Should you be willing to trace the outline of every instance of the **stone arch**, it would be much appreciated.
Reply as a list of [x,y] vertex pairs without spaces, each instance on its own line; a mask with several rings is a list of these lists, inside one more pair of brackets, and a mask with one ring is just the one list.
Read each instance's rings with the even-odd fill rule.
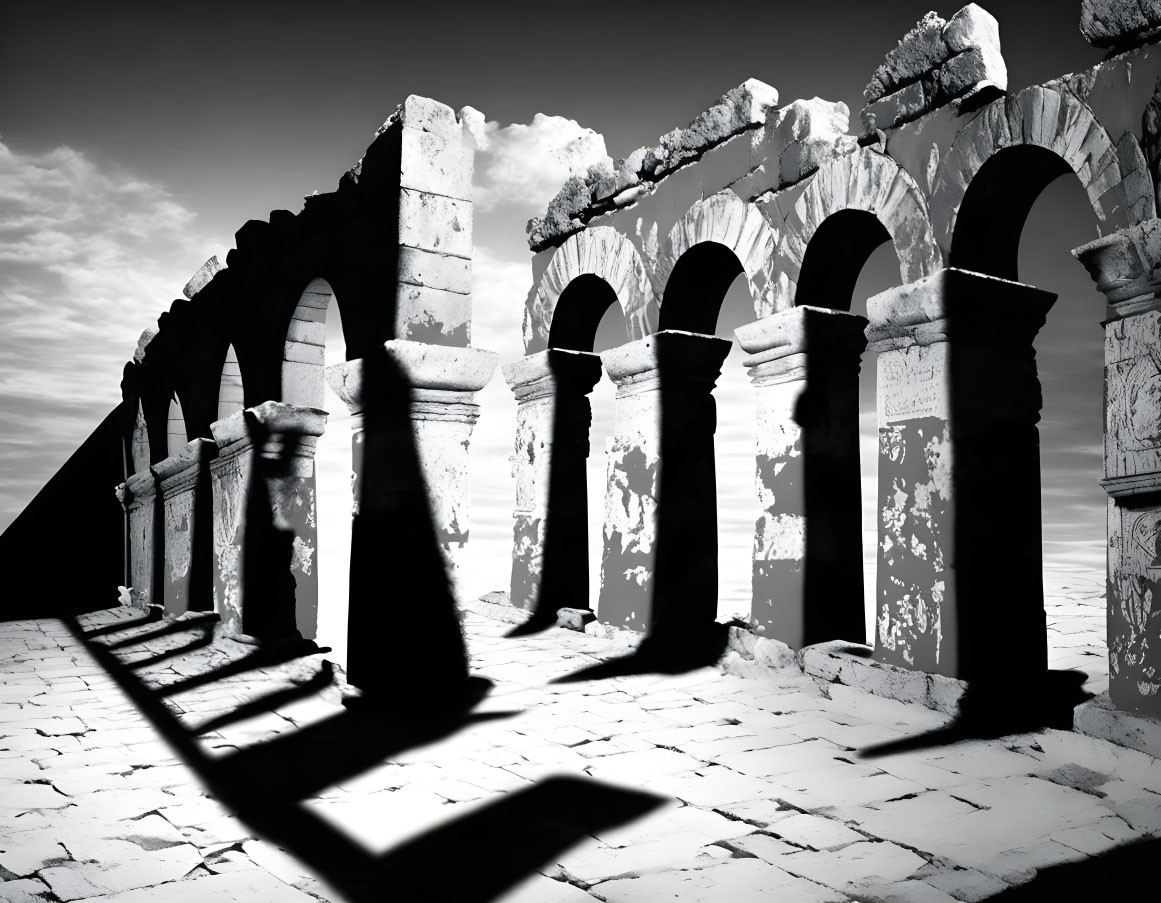
[[[857,277],[871,252],[888,239],[893,243],[899,261],[902,283],[911,283],[934,274],[941,267],[941,257],[922,192],[912,177],[895,160],[867,146],[826,162],[818,170],[786,218],[778,249],[778,275],[769,306],[760,313],[761,317],[802,304],[847,309]],[[814,282],[811,299],[798,296],[805,269],[808,283]]]
[[[660,306],[664,308],[670,281],[675,271],[682,270],[681,260],[688,262],[693,259],[685,256],[691,251],[703,259],[698,262],[718,271],[725,282],[716,301],[720,307],[721,297],[739,272],[745,274],[757,318],[772,305],[774,251],[777,243],[774,232],[759,210],[728,188],[693,204],[669,232],[660,252],[654,277],[654,288],[664,296]],[[715,245],[723,249],[723,254],[703,246]],[[691,303],[708,303],[702,299],[691,299]],[[711,313],[716,321],[717,309]]]
[[170,401],[168,411],[166,437],[166,456],[172,456],[178,454],[186,450],[189,439],[184,415],[179,397],[175,393]]
[[232,343],[227,348],[220,376],[217,403],[217,420],[224,420],[242,411],[245,406],[243,381],[237,355]]
[[316,278],[311,281],[303,291],[291,316],[284,345],[281,372],[281,400],[287,404],[322,409],[325,397],[324,352],[326,337],[326,313],[334,298],[334,292],[326,279]]
[[[526,355],[546,350],[549,346],[554,315],[562,296],[573,281],[584,275],[598,276],[611,288],[623,310],[629,340],[635,340],[655,331],[658,319],[656,302],[647,269],[638,252],[628,238],[610,226],[596,226],[570,236],[554,253],[542,278],[529,299],[525,309],[523,332]],[[595,314],[598,321],[606,308],[601,307]]]
[[1105,235],[1157,214],[1145,155],[1131,134],[1116,145],[1088,106],[1072,93],[1057,87],[1035,86],[985,108],[957,134],[937,173],[929,207],[937,240],[950,265],[1014,280],[1020,232],[1033,203],[1050,181],[1070,171],[1077,176],[1096,215],[1099,234]]

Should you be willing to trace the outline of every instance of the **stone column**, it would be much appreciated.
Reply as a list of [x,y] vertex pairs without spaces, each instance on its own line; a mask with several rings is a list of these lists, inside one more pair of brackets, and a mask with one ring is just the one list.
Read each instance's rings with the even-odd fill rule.
[[313,454],[325,424],[326,412],[269,401],[210,425],[220,451],[210,466],[214,501],[215,605],[228,629],[262,639],[313,637],[317,610],[317,580],[312,566],[316,539]]
[[244,412],[240,412],[211,424],[211,432],[217,446],[217,454],[209,462],[211,496],[212,500],[213,598],[214,609],[220,616],[223,630],[233,634],[242,633],[243,594],[242,573],[248,492],[252,481],[253,453],[250,434],[246,427]]
[[377,477],[372,486],[362,486],[370,465],[361,463],[360,436],[369,421],[392,413],[401,385],[407,393],[407,410],[419,467],[429,504],[430,516],[452,585],[459,590],[461,558],[470,533],[469,449],[472,432],[480,413],[473,394],[487,384],[495,370],[498,355],[481,349],[434,345],[403,340],[385,342],[386,362],[381,363],[372,383],[368,383],[368,359],[348,362],[328,368],[327,377],[333,389],[361,419],[355,422],[355,508],[381,487]]
[[164,558],[161,585],[165,614],[175,616],[190,610],[204,610],[212,607],[211,568],[212,533],[211,526],[212,505],[210,496],[209,463],[217,451],[217,444],[211,440],[195,439],[180,453],[169,457],[150,468],[159,483],[162,502],[164,541]]
[[1038,419],[1041,397],[1032,342],[1056,296],[1022,284],[947,268],[927,279],[879,294],[868,301],[870,347],[878,353],[879,490],[880,514],[876,612],[876,659],[900,666],[1016,688],[1012,681],[1041,676],[1048,667],[1042,577]]
[[155,558],[161,550],[158,548],[159,536],[157,479],[149,469],[130,476],[124,483],[118,485],[115,491],[128,516],[129,534],[129,569],[131,605],[143,611],[151,604],[161,602],[157,596]]
[[1136,710],[1161,718],[1161,641],[1157,626],[1161,603],[1161,353],[1161,220],[1154,219],[1095,241],[1072,252],[1087,267],[1108,302],[1105,339],[1104,487],[1109,495],[1107,510],[1107,631],[1111,701],[1119,708]]
[[838,311],[803,306],[775,314],[735,331],[740,344],[751,356],[744,361],[756,390],[757,412],[756,486],[760,515],[755,524],[752,615],[753,630],[796,648],[837,639],[863,643],[866,629],[863,599],[858,377],[861,354],[866,345],[866,318]]
[[559,607],[590,609],[588,563],[587,463],[592,409],[588,397],[601,375],[601,361],[596,354],[565,350],[547,350],[504,365],[503,374],[517,401],[517,422],[514,454],[511,460],[516,487],[516,500],[512,558],[511,603],[553,621]]
[[601,361],[617,388],[614,434],[609,453],[602,570],[598,615],[607,623],[655,635],[695,630],[715,620],[717,601],[717,507],[713,436],[716,428],[716,406],[711,393],[731,343],[724,339],[678,331],[664,331],[602,353]]
[[459,629],[455,595],[459,578],[459,556],[469,536],[469,499],[468,472],[470,435],[479,413],[473,394],[487,383],[496,367],[496,355],[485,351],[394,340],[385,343],[384,353],[327,368],[327,380],[353,413],[354,516],[352,534],[348,678],[367,693],[378,697],[408,695],[408,681],[423,680],[422,694],[437,696],[437,684],[450,692],[467,677],[466,653]]

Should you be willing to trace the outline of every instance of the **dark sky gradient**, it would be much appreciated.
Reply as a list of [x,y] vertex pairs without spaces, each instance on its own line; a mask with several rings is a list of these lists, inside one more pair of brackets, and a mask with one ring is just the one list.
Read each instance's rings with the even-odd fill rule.
[[[583,3],[423,4],[313,3],[100,3],[10,4],[0,16],[0,133],[10,147],[29,150],[67,144],[166,184],[181,203],[197,211],[205,227],[228,235],[248,218],[288,204],[305,192],[329,190],[395,104],[408,93],[427,94],[458,108],[470,104],[501,123],[530,121],[535,112],[564,115],[604,135],[610,155],[620,157],[690,119],[730,87],[752,76],[777,86],[783,102],[812,95],[845,102],[857,115],[863,87],[883,56],[928,8],[921,2],[737,2],[638,4],[597,1]],[[995,4],[1012,87],[1018,87],[1088,66],[1101,58],[1078,32],[1079,2],[1005,0]],[[960,6],[943,4],[936,10],[948,17]]]

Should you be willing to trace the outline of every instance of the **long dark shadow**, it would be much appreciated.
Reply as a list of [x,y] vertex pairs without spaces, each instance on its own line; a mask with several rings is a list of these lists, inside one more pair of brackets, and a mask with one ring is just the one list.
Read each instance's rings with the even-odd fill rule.
[[155,623],[161,620],[163,616],[161,607],[152,607],[141,617],[123,620],[86,632],[86,637],[94,638],[133,629]]
[[[457,711],[418,722],[396,717],[377,700],[353,706],[337,716],[219,759],[209,757],[199,748],[195,731],[185,728],[165,706],[162,695],[149,689],[104,645],[90,642],[76,620],[69,620],[70,629],[219,800],[258,833],[283,847],[356,903],[378,903],[387,894],[400,901],[451,900],[480,903],[494,899],[588,835],[644,815],[664,801],[660,797],[577,778],[554,778],[503,796],[499,800],[376,856],[300,804],[305,796],[346,779],[408,749],[440,740],[468,727],[517,714],[504,712],[475,715]],[[474,679],[471,689],[477,697],[488,682]],[[449,855],[457,861],[455,870],[447,868]]]
[[[154,692],[161,696],[174,695],[216,682],[222,679],[262,668],[282,664],[314,653],[306,647],[287,647],[261,647],[226,665],[164,686],[155,688]],[[324,647],[320,647],[317,652],[329,651]]]
[[859,758],[869,759],[906,751],[944,746],[975,739],[993,739],[1011,734],[1036,732],[1048,728],[1072,730],[1074,708],[1094,695],[1081,689],[1088,676],[1084,672],[1055,670],[1046,672],[1042,680],[1017,690],[990,682],[969,682],[960,702],[959,712],[953,723],[944,728],[862,749],[857,754]]
[[213,629],[205,630],[203,625],[204,635],[182,646],[162,652],[146,658],[137,660],[124,665],[132,670],[138,670],[148,668],[167,660],[210,646],[213,641]]
[[196,735],[202,735],[253,716],[272,711],[284,705],[312,696],[328,687],[334,681],[334,667],[331,662],[324,661],[320,670],[306,681],[287,688],[270,693],[240,705],[235,709],[215,717],[189,730]]
[[1155,883],[1158,859],[1161,855],[1161,839],[1142,839],[1077,862],[1061,864],[1040,869],[1031,881],[1001,892],[987,899],[1009,903],[1039,903],[1043,901],[1088,901],[1105,900],[1118,896],[1117,888],[1146,888]]
[[213,612],[195,617],[173,622],[163,627],[145,633],[139,634],[105,644],[110,650],[117,650],[144,643],[189,630],[208,624],[219,622],[219,616]]

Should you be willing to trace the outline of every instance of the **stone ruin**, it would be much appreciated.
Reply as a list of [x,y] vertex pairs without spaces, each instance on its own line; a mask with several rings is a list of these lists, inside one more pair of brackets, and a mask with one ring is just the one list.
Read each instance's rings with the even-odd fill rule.
[[[1080,30],[1110,55],[1098,66],[1036,86],[1009,91],[996,18],[972,3],[948,19],[926,14],[872,76],[855,130],[845,105],[815,98],[782,105],[773,86],[747,80],[689,123],[604,170],[569,179],[528,233],[534,278],[523,309],[524,357],[501,368],[517,402],[511,604],[550,624],[562,609],[588,609],[586,477],[591,412],[588,395],[604,371],[616,386],[616,418],[609,460],[597,615],[603,623],[670,639],[703,630],[716,616],[715,383],[730,343],[713,335],[726,288],[744,274],[754,321],[736,331],[758,401],[751,632],[796,650],[836,640],[864,642],[858,442],[858,374],[866,352],[875,355],[880,516],[873,656],[884,665],[994,685],[1031,687],[1048,668],[1041,552],[1038,424],[1041,400],[1033,344],[1056,296],[1019,281],[1017,254],[1023,223],[1041,191],[1058,175],[1073,174],[1089,197],[1099,238],[1073,251],[1104,296],[1106,403],[1103,482],[1108,498],[1108,634],[1111,702],[1161,719],[1161,428],[1161,218],[1161,1],[1084,0]],[[230,630],[261,637],[313,636],[317,603],[313,449],[328,416],[321,408],[325,378],[356,415],[353,443],[355,522],[379,514],[380,533],[352,537],[351,681],[372,680],[376,653],[356,612],[354,575],[412,564],[426,543],[439,549],[435,570],[397,568],[457,588],[457,558],[468,538],[468,456],[478,391],[493,377],[496,355],[471,347],[472,147],[463,119],[436,101],[408,97],[335,192],[309,197],[299,215],[280,210],[242,227],[223,267],[211,259],[141,342],[122,380],[123,402],[77,459],[114,438],[124,452],[116,513],[100,508],[134,604],[217,611]],[[849,313],[857,277],[874,249],[890,241],[899,262],[899,286],[867,300],[868,319]],[[14,550],[48,507],[87,473],[72,461],[4,538]],[[625,344],[593,354],[598,321],[614,302],[625,313]],[[348,360],[324,361],[325,313],[341,306]],[[1004,596],[995,593],[995,568],[1007,572]],[[277,605],[246,599],[255,584]],[[994,505],[995,485],[1006,487],[1002,517]]]

